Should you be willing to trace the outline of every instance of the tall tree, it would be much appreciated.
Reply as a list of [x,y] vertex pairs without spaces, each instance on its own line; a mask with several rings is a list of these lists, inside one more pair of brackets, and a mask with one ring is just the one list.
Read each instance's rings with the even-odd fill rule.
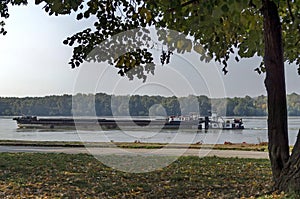
[[[152,55],[147,49],[143,49],[138,45],[131,47],[130,52],[123,54],[117,58],[108,56],[109,47],[101,51],[101,57],[90,54],[91,50],[114,35],[134,28],[154,26],[176,30],[183,33],[174,39],[169,31],[162,31],[158,33],[159,38],[169,38],[168,42],[163,44],[168,48],[161,55],[162,64],[169,62],[171,52],[175,50],[181,54],[193,50],[201,54],[200,60],[209,61],[209,57],[213,57],[215,61],[222,63],[224,73],[227,73],[227,63],[232,54],[237,62],[241,58],[259,56],[263,57],[262,64],[255,70],[266,72],[265,84],[268,95],[268,124],[269,152],[276,189],[281,190],[300,193],[300,184],[299,180],[300,170],[300,138],[296,141],[293,152],[289,155],[287,120],[287,113],[284,62],[295,63],[300,67],[299,47],[300,39],[300,2],[293,0],[250,0],[246,1],[236,0],[175,0],[171,1],[161,0],[117,0],[90,0],[86,2],[79,0],[36,0],[36,4],[45,3],[44,9],[51,15],[67,14],[73,11],[78,11],[77,20],[94,16],[96,20],[93,30],[89,28],[66,39],[63,43],[75,47],[70,63],[73,67],[79,66],[84,60],[106,61],[119,69],[119,74],[128,76],[131,80],[134,76],[145,80],[146,76],[143,72],[154,73],[153,60]],[[139,35],[147,43],[147,32],[145,28]],[[5,3],[22,1],[7,0],[0,4],[2,9]],[[193,40],[184,35],[193,36]],[[137,35],[133,35],[129,40]]]

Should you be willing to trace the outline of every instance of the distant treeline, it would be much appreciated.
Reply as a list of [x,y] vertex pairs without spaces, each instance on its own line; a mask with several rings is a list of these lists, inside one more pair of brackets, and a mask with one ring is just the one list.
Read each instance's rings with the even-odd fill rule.
[[[198,113],[203,116],[209,115],[212,111],[220,115],[235,116],[263,116],[267,115],[267,96],[249,97],[250,96],[219,99],[210,99],[206,96],[195,96],[191,95],[187,97],[181,97],[143,96],[136,95],[130,96],[122,96],[108,95],[103,93],[99,93],[95,95],[91,94],[87,95],[85,94],[54,96],[17,98],[15,97],[0,97],[0,116],[26,115],[49,116],[72,116],[73,114],[79,116],[139,116],[152,116],[187,115],[191,113]],[[300,116],[300,95],[293,93],[287,96],[288,102],[288,112],[290,116]]]

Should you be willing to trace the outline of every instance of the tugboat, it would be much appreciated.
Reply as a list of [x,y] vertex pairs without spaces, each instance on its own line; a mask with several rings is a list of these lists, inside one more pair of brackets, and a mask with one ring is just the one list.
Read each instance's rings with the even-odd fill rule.
[[237,119],[233,119],[232,121],[228,120],[225,121],[223,125],[223,129],[225,130],[240,129],[244,129],[244,126],[241,118]]
[[235,119],[228,120],[230,119],[225,120],[220,116],[219,116],[216,114],[212,114],[211,118],[207,116],[203,118],[200,118],[199,125],[201,125],[202,126],[198,128],[201,129],[218,129],[229,130],[233,130],[244,129],[244,125],[241,118],[237,119],[233,118]]

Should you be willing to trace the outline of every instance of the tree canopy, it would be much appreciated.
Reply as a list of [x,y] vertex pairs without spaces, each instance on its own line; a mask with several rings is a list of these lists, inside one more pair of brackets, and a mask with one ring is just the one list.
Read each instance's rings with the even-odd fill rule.
[[[95,17],[94,28],[89,27],[85,30],[67,38],[63,43],[71,46],[75,46],[70,64],[74,67],[79,66],[88,56],[92,49],[109,38],[113,35],[136,28],[154,26],[178,31],[183,34],[173,36],[171,32],[159,30],[159,36],[167,50],[162,52],[162,63],[168,59],[171,51],[177,50],[178,53],[184,53],[193,50],[197,52],[201,55],[201,60],[209,61],[209,58],[213,58],[224,65],[223,71],[227,73],[227,62],[232,54],[237,62],[242,58],[247,58],[255,56],[264,56],[263,19],[261,11],[262,7],[262,1],[258,0],[243,1],[237,0],[213,0],[209,1],[203,0],[191,0],[187,1],[181,0],[170,1],[162,0],[149,0],[145,1],[137,0],[104,1],[98,0],[91,0],[86,3],[81,1],[46,1],[36,0],[37,4],[42,3],[46,3],[44,8],[51,15],[65,14],[74,11],[78,12],[77,19],[82,20],[86,18]],[[300,3],[295,1],[276,0],[275,2],[278,6],[281,19],[284,48],[284,60],[294,64],[300,65],[299,49],[300,39]],[[147,63],[154,61],[149,58],[150,54],[140,50],[140,46],[136,47],[137,54],[131,53],[131,57],[127,54],[121,56],[116,60],[111,60],[116,67],[120,68],[120,74],[123,75],[136,66],[142,65],[143,61]],[[265,71],[263,61],[256,71]],[[144,36],[144,42],[148,41],[149,37]],[[148,69],[143,68],[146,72],[155,68]],[[144,76],[136,75],[140,78],[144,78]],[[142,37],[142,32],[138,36]]]
[[[85,60],[91,60],[89,55],[94,48],[114,35],[137,28],[154,26],[162,28],[158,33],[166,49],[161,52],[162,63],[168,62],[172,51],[180,53],[189,52],[193,50],[201,55],[200,59],[208,61],[212,58],[216,61],[223,64],[223,72],[227,74],[227,63],[232,54],[237,62],[242,58],[247,58],[255,56],[264,56],[263,19],[261,11],[262,7],[262,1],[258,0],[243,1],[239,0],[176,0],[172,1],[160,0],[121,0],[117,1],[109,0],[91,0],[87,1],[77,0],[35,0],[35,4],[43,4],[46,12],[50,15],[63,15],[77,12],[77,20],[91,18],[95,20],[94,27],[90,27],[67,38],[63,43],[74,47],[73,54],[70,63],[73,68],[77,67]],[[300,3],[295,1],[274,0],[278,7],[281,20],[284,48],[284,60],[290,63],[300,64],[299,50],[300,38]],[[148,52],[149,45],[143,49],[137,44],[133,50],[117,58],[103,57],[95,61],[106,61],[120,69],[119,75],[129,75],[130,80],[134,76],[145,79],[144,71],[154,73],[154,66],[148,67],[153,61],[152,54]],[[9,18],[8,5],[26,5],[28,0],[6,0],[0,2],[0,13],[2,18]],[[150,40],[146,31],[132,37],[141,37],[144,43]],[[265,70],[263,61],[256,69],[259,73]],[[0,23],[1,28],[0,33],[5,34],[7,33],[3,27],[5,24],[3,19]],[[178,31],[183,34],[173,36],[167,29]],[[140,67],[140,70],[135,70],[135,67]]]
[[[224,109],[224,101],[227,101],[226,112],[226,116],[266,116],[267,111],[266,106],[267,101],[266,96],[260,96],[252,98],[248,96],[244,97],[225,98],[227,99],[217,98],[211,99],[203,95],[197,96],[177,97],[149,96],[145,95],[121,96],[110,95],[102,93],[98,93],[94,95],[90,94],[76,94],[75,96],[69,95],[56,96],[34,97],[19,98],[13,97],[0,97],[0,116],[25,115],[50,116],[72,116],[72,111],[76,111],[78,115],[87,116],[87,115],[94,116],[89,110],[94,107],[97,116],[128,116],[128,111],[131,116],[150,116],[151,113],[153,116],[188,115],[195,112],[195,107],[198,107],[200,116],[207,116],[214,112],[218,113],[223,111],[219,111],[220,109]],[[299,106],[300,100],[300,95],[293,93],[288,95],[289,109],[289,114],[293,116],[300,116],[300,110]],[[80,107],[76,110],[72,110],[72,97],[80,99],[87,108]],[[79,112],[81,111],[88,111],[86,112]]]

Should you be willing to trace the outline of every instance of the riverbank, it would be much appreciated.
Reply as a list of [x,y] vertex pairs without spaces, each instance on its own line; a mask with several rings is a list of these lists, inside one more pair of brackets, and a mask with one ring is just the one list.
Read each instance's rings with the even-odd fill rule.
[[44,198],[251,198],[258,198],[256,197],[268,198],[272,186],[270,164],[268,160],[264,159],[249,159],[206,157],[202,158],[190,156],[180,158],[168,166],[149,173],[127,173],[116,170],[103,164],[92,156],[87,154],[39,153],[0,153],[1,174],[0,175],[0,198],[33,198],[37,197]]
[[199,143],[190,145],[182,144],[172,144],[150,143],[123,143],[95,143],[67,142],[56,142],[24,141],[1,140],[0,143],[0,152],[18,152],[41,153],[54,153],[77,154],[86,153],[84,154],[103,155],[120,155],[125,156],[129,154],[146,156],[144,155],[159,156],[196,156],[200,157],[213,156],[229,158],[228,157],[263,159],[268,159],[267,147],[266,143],[257,144],[237,143],[228,143],[213,145]]
[[86,143],[78,142],[52,141],[35,141],[13,140],[0,140],[0,146],[29,146],[52,147],[93,147],[104,148],[117,147],[121,148],[140,149],[158,149],[167,147],[168,148],[172,148],[179,149],[177,148],[190,149],[203,149],[226,150],[230,150],[253,151],[267,151],[267,143],[265,142],[257,144],[241,143],[236,143],[226,142],[223,144],[214,144],[216,145],[199,143],[193,144],[184,144],[162,143],[154,143],[132,142],[112,142],[108,143],[102,142],[84,142]]
[[[155,197],[166,198],[255,198],[274,198],[281,198],[285,195],[270,192],[272,186],[270,165],[266,151],[262,152],[260,147],[266,147],[266,142],[260,145],[242,143],[238,144],[228,143],[221,145],[206,145],[198,144],[189,146],[180,144],[176,144],[168,146],[162,144],[146,143],[92,143],[91,148],[84,148],[81,142],[41,142],[1,140],[0,145],[0,165],[2,173],[0,175],[0,197],[13,198],[32,198],[36,197],[47,198],[59,198],[63,197],[74,198],[113,198],[128,197],[151,198]],[[127,153],[137,153],[138,156],[151,151],[157,151],[163,147],[165,152],[154,158],[163,158],[181,153],[185,149],[184,154],[168,166],[149,173],[125,173],[106,166],[89,154],[91,149],[94,153],[98,151],[102,154],[116,158],[122,156],[122,160],[133,157]],[[3,149],[10,149],[9,153],[4,153]],[[120,153],[120,149],[125,152],[124,154]]]

